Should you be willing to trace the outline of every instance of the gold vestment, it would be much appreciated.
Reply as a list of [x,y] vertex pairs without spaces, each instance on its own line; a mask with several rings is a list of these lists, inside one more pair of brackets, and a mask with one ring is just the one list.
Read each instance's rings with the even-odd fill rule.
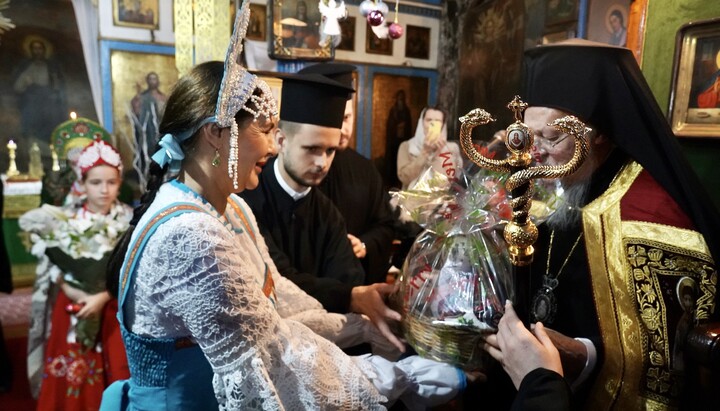
[[[659,224],[639,221],[622,221],[620,205],[621,200],[642,170],[639,164],[631,162],[622,169],[609,188],[598,198],[583,208],[583,227],[594,299],[604,348],[604,359],[587,403],[589,409],[646,410],[668,410],[677,409],[682,388],[682,372],[677,369],[682,360],[674,351],[675,334],[681,334],[679,321],[689,321],[688,328],[708,320],[714,309],[717,270],[703,236],[696,231]],[[677,296],[682,282],[694,283],[694,308],[691,315],[687,315]]]

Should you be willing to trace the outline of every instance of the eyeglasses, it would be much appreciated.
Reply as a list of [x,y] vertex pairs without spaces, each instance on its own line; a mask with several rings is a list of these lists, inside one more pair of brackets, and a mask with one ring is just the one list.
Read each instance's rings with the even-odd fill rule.
[[540,146],[552,148],[556,147],[559,144],[567,138],[569,137],[569,134],[563,134],[562,136],[555,139],[551,141],[552,140],[542,137],[540,137],[536,136],[534,140],[537,145]]

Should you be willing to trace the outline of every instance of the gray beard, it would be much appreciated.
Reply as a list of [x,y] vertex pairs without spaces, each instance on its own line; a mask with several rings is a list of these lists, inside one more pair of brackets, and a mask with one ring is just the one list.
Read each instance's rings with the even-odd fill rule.
[[564,231],[581,227],[582,219],[582,208],[586,202],[590,184],[589,179],[580,183],[578,183],[564,189],[561,202],[556,210],[546,221],[547,226],[553,230]]

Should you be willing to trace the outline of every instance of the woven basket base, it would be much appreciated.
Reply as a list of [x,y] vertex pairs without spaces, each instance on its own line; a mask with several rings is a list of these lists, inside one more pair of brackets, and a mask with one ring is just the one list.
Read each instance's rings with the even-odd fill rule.
[[488,361],[493,360],[481,346],[484,333],[477,330],[434,324],[429,319],[407,314],[404,317],[405,335],[408,342],[422,357],[432,359],[440,362],[452,364],[469,371],[483,370]]

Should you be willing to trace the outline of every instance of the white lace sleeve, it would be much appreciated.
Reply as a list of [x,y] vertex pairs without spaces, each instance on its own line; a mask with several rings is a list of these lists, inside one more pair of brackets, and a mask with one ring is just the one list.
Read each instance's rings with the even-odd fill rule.
[[[316,299],[306,293],[294,283],[280,274],[277,270],[269,254],[267,246],[261,234],[257,236],[257,246],[263,258],[268,264],[274,280],[277,299],[276,308],[279,315],[284,318],[300,322],[319,335],[333,342],[341,348],[345,348],[367,342],[371,343],[374,353],[390,359],[397,358],[400,353],[376,328],[366,317],[352,313],[346,314],[328,313]],[[243,203],[242,204],[248,215],[252,226],[256,233],[260,232],[255,218],[251,211],[250,207]],[[244,200],[238,198],[239,202]]]
[[278,301],[277,300],[276,308],[279,315],[284,318],[292,316],[304,311],[315,311],[320,310],[325,311],[321,303],[311,296],[306,293],[294,283],[281,275],[278,271],[272,259],[269,254],[268,248],[261,233],[254,215],[251,209],[243,199],[238,197],[237,201],[241,203],[243,208],[248,216],[251,225],[256,235],[257,247],[263,259],[268,265],[275,282],[275,289]]
[[[267,253],[267,248],[263,241],[261,250],[265,251],[260,253],[263,255],[263,259],[268,262],[275,284],[275,288],[277,299],[276,309],[279,315],[284,318],[288,318],[303,312],[309,311],[312,312],[326,311],[318,300],[309,295],[290,280],[278,273],[272,260]],[[262,239],[261,235],[258,239]]]
[[248,235],[234,233],[212,216],[198,213],[189,213],[174,218],[163,224],[151,237],[139,262],[135,286],[135,317],[132,326],[133,332],[155,336],[192,336],[199,344],[214,371],[213,384],[221,409],[235,410],[276,409],[350,409],[354,410],[382,409],[381,403],[384,399],[353,361],[337,347],[298,322],[282,319],[262,291],[259,273],[250,254],[257,252]]
[[448,364],[441,363],[414,355],[397,362],[391,362],[377,356],[366,355],[354,358],[355,360],[373,382],[380,392],[389,399],[391,404],[399,398],[409,410],[422,410],[448,402],[466,387],[466,379],[464,374],[460,369]]

